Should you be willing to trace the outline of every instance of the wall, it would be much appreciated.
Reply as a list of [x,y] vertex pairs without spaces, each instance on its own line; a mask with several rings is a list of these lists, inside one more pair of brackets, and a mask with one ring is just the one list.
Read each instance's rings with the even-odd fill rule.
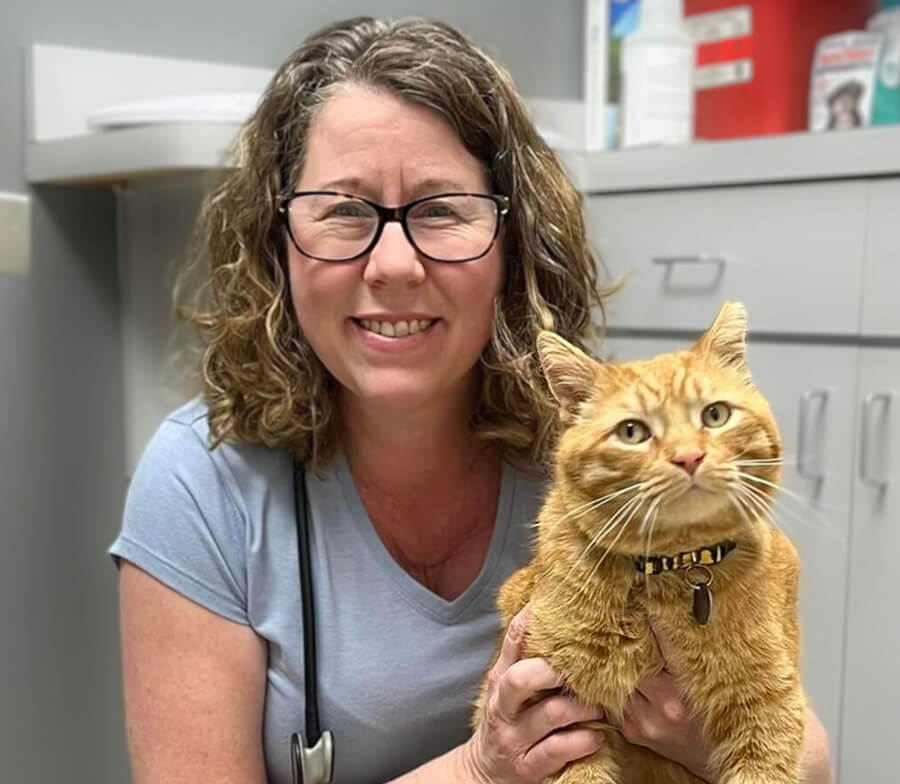
[[403,1],[333,2],[258,0],[253,3],[165,0],[129,5],[109,0],[37,0],[31,3],[4,3],[0,15],[0,190],[30,193],[32,200],[32,262],[29,276],[0,276],[0,600],[3,608],[3,723],[0,732],[3,779],[17,782],[120,783],[128,780],[120,686],[116,573],[104,550],[116,533],[125,488],[118,286],[115,258],[115,200],[111,191],[99,188],[47,187],[29,189],[24,180],[24,49],[29,43],[40,42],[273,67],[307,34],[326,22],[357,14],[434,16],[458,25],[508,64],[525,95],[574,98],[581,92],[581,3],[510,0]]

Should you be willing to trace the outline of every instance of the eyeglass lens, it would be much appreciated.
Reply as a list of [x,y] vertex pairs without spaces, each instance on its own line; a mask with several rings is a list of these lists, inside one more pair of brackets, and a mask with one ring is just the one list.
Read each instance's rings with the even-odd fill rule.
[[[499,216],[496,203],[490,198],[471,195],[443,195],[419,202],[405,216],[406,229],[416,249],[425,255],[435,259],[449,261],[467,260],[483,255],[490,247],[496,234]],[[292,236],[299,249],[306,255],[327,260],[344,260],[358,256],[366,250],[378,229],[380,215],[371,205],[362,200],[339,195],[303,194],[292,198],[288,212]]]

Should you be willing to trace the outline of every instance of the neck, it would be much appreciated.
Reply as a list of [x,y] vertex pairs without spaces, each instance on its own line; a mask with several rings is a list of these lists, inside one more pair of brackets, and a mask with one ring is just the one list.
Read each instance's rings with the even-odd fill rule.
[[476,378],[456,397],[429,401],[415,408],[387,403],[370,403],[345,393],[341,401],[344,430],[344,450],[355,477],[365,477],[367,482],[394,496],[419,493],[423,487],[434,489],[435,482],[443,484],[442,480],[455,487],[471,467],[473,460],[484,448],[484,443],[475,438],[471,431],[470,421],[474,405]]
[[[371,404],[347,396],[343,402],[344,450],[361,499],[375,529],[396,562],[433,592],[455,596],[471,582],[481,565],[493,529],[501,475],[501,452],[472,435],[470,424],[474,398],[473,384],[464,396],[413,409]],[[453,559],[457,559],[451,570],[445,574],[445,567]]]

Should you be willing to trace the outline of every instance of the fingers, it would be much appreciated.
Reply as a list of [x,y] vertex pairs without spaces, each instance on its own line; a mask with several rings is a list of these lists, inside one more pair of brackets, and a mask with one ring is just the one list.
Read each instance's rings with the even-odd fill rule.
[[494,781],[539,782],[559,771],[569,762],[595,753],[603,743],[603,732],[579,724],[604,719],[603,710],[589,708],[572,697],[559,693],[563,681],[544,658],[522,658],[530,613],[527,606],[511,620],[496,661],[488,676],[488,690],[483,716],[472,739],[473,756],[478,762],[477,769],[490,772],[488,779]]
[[595,721],[602,721],[605,717],[604,710],[589,706],[571,697],[562,695],[556,695],[545,699],[522,712],[520,719],[520,725],[524,734],[528,737],[533,738],[535,743],[540,739],[544,739],[555,731],[580,722]]
[[525,704],[539,692],[558,688],[562,685],[558,676],[545,660],[537,658],[521,659],[530,615],[530,608],[528,604],[513,617],[502,643],[500,653],[490,673],[490,678],[495,685],[494,694],[494,706],[500,718],[505,721],[513,721]]
[[526,604],[524,608],[513,617],[502,643],[501,650],[493,669],[496,676],[502,676],[510,666],[521,658],[525,637],[527,632],[528,620],[530,616],[530,607]]
[[631,744],[652,747],[653,744],[662,739],[664,730],[658,714],[654,709],[653,704],[639,692],[635,692],[626,704],[623,717],[622,732],[624,738]]
[[502,720],[510,722],[515,721],[526,703],[538,692],[559,688],[562,684],[559,677],[546,660],[539,658],[530,658],[517,661],[509,667],[499,680],[495,694],[495,709]]
[[661,703],[672,698],[680,698],[680,692],[678,688],[676,679],[668,672],[664,670],[656,675],[645,678],[639,682],[636,687],[636,692],[640,694],[653,703]]
[[585,728],[574,728],[555,732],[529,750],[522,760],[522,768],[530,773],[535,779],[539,780],[555,774],[570,762],[587,757],[597,752],[604,744],[603,733]]
[[678,690],[673,677],[665,672],[659,675],[642,681],[627,702],[624,711],[623,734],[630,743],[652,747],[668,738],[679,737],[689,732],[694,718],[687,703]]

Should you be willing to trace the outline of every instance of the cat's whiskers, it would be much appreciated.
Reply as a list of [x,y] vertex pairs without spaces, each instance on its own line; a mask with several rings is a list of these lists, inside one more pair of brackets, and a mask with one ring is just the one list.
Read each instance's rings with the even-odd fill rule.
[[662,499],[662,493],[658,493],[653,499],[641,524],[639,531],[642,535],[646,529],[647,522],[650,514],[657,512]]
[[590,582],[596,570],[619,540],[626,529],[629,522],[646,499],[646,495],[637,495],[627,501],[599,531],[593,536],[576,561],[563,578],[560,584],[568,584],[569,579],[583,558],[606,534],[619,527],[619,532],[605,552],[591,570],[587,578],[576,582],[574,593],[564,606],[568,606],[572,601],[587,591],[590,587]]
[[749,525],[753,525],[755,518],[759,517],[759,513],[754,514],[754,510],[750,506],[750,504],[745,495],[740,488],[735,488],[733,492],[728,495],[730,499],[739,512]]
[[[767,486],[776,490],[783,496],[797,502],[818,516],[818,513],[811,505],[805,497],[798,493],[789,489],[783,485],[778,485],[761,477],[745,472],[738,471],[738,476],[745,479]],[[843,510],[839,505],[826,505],[837,511]],[[822,517],[822,519],[827,521],[827,518]]]
[[765,519],[774,524],[774,520],[772,514],[771,501],[763,494],[754,487],[743,482],[739,482],[733,489],[744,499],[748,509],[755,513],[756,517]]
[[[610,501],[615,499],[626,493],[637,489],[639,492],[648,482],[638,482],[588,502],[570,510],[553,523],[547,530],[547,534],[555,529],[564,521],[571,518],[577,518],[596,510]],[[540,521],[533,524],[536,527],[540,525]]]
[[[768,515],[770,521],[779,528],[785,529],[785,525],[781,524],[781,519],[786,518],[785,522],[795,522],[806,528],[811,527],[811,523],[798,511],[784,504],[780,504],[772,500],[758,487],[742,481],[741,486],[745,491],[753,496],[762,503],[767,503],[771,505],[771,510]],[[799,501],[806,511],[812,512],[823,524],[814,527],[818,535],[830,535],[836,540],[841,538],[837,532],[833,530],[831,521],[825,516],[820,514],[804,499],[800,498]]]
[[[652,518],[647,533],[645,549],[645,563],[649,558],[651,550],[652,535],[658,518],[658,514],[662,499],[662,495],[658,495],[652,502],[648,510],[648,515],[652,514]],[[650,585],[649,576],[645,572],[643,576],[645,590],[648,596],[650,595]],[[647,516],[642,524],[642,530],[646,522]]]
[[629,524],[646,498],[646,496],[642,496],[639,503],[633,508],[626,519],[619,526],[619,532],[607,548],[603,555],[600,557],[589,573],[585,581],[585,585],[589,586],[595,572],[602,564],[618,542],[627,529]]

